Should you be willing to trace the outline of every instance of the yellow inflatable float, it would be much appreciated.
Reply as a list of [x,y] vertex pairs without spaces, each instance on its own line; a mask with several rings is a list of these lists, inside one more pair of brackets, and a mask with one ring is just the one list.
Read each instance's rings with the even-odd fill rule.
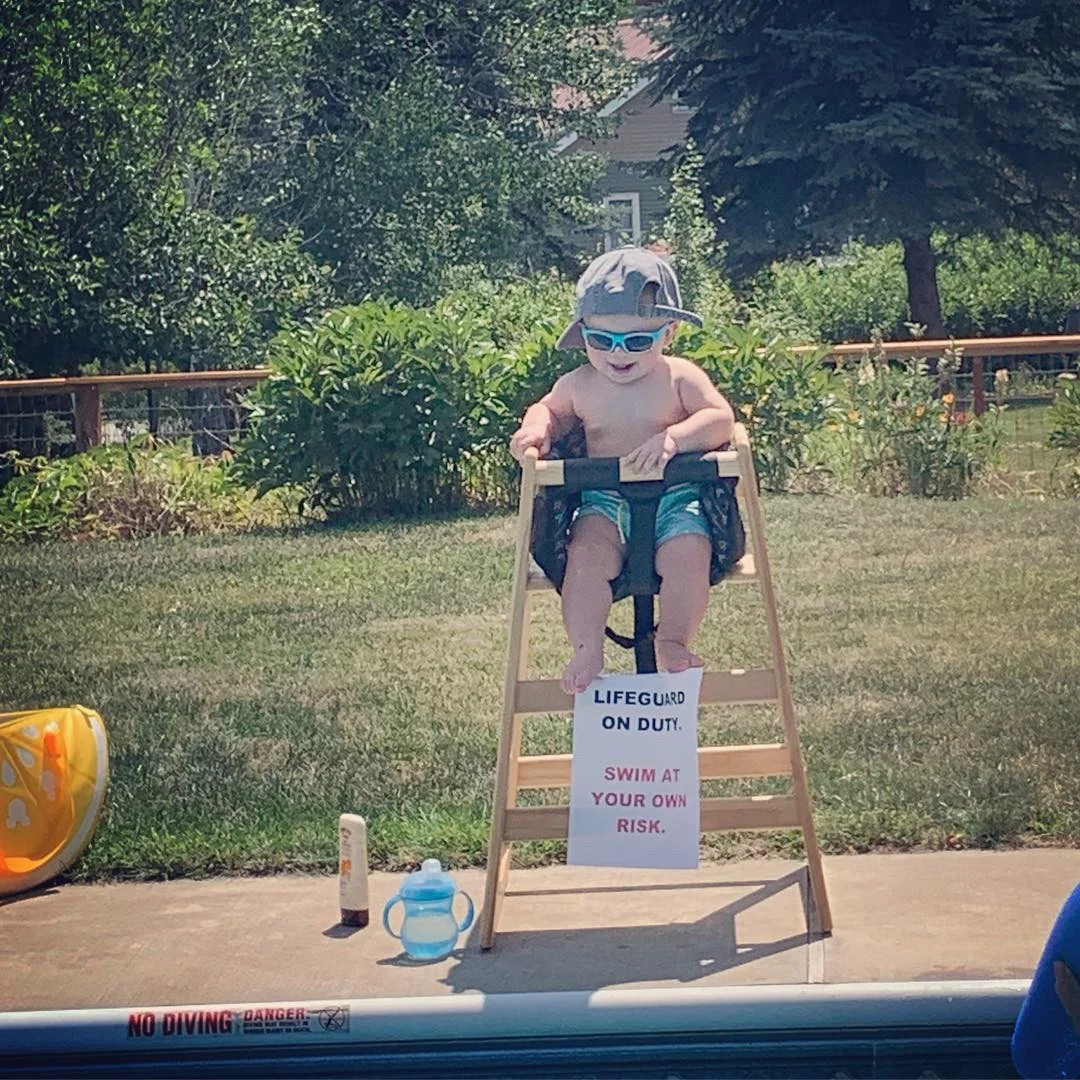
[[108,779],[108,747],[104,725],[97,712],[78,706],[0,714],[0,897],[39,886],[69,867],[88,846],[102,810]]

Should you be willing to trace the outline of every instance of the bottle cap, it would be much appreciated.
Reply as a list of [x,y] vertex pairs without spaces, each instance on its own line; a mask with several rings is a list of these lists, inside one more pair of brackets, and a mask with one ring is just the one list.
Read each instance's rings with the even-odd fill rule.
[[457,885],[452,876],[443,870],[441,863],[438,859],[428,859],[423,861],[419,870],[408,875],[400,891],[402,899],[423,900],[436,900],[452,897],[457,891]]

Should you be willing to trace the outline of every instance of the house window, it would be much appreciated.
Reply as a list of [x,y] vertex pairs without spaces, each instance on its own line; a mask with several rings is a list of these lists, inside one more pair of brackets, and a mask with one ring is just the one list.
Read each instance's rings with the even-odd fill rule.
[[640,194],[636,192],[610,194],[604,198],[606,213],[606,227],[604,237],[604,251],[610,251],[621,246],[640,243],[641,231]]

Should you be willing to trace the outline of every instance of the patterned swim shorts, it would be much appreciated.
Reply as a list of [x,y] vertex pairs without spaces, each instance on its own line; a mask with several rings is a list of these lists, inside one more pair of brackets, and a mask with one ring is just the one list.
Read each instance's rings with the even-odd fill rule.
[[[711,533],[701,508],[698,484],[684,483],[670,488],[659,500],[656,517],[655,548],[678,535],[697,534],[711,540]],[[631,513],[628,500],[613,490],[585,489],[581,493],[581,502],[576,516],[581,517],[592,514],[600,515],[612,521],[618,528],[621,541],[625,544],[629,542]]]

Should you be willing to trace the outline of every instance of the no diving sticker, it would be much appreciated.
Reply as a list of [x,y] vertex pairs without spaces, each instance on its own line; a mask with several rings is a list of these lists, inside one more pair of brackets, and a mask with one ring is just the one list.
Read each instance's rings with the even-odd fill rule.
[[350,1032],[350,1007],[347,1003],[314,1006],[265,1006],[238,1008],[155,1010],[128,1013],[127,1039],[173,1039],[186,1041],[206,1041],[235,1038],[239,1036],[269,1038],[276,1036],[339,1034]]
[[322,1031],[349,1031],[349,1006],[344,1005],[324,1006],[314,1011]]

